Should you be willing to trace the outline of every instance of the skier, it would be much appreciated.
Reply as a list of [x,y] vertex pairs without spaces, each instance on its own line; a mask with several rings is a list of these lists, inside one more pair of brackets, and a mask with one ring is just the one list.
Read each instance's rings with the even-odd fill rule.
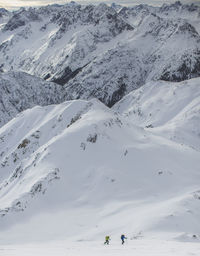
[[122,234],[121,237],[122,243],[123,245],[125,241],[124,240],[128,238],[124,236],[126,235]]
[[105,244],[109,245],[110,237],[108,236],[106,236],[105,239],[104,245]]

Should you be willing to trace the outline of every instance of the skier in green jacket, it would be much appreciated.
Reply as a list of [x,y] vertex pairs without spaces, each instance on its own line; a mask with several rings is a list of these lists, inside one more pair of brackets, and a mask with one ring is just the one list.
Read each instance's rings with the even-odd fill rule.
[[105,239],[104,245],[105,244],[109,245],[110,237],[108,236],[106,236]]

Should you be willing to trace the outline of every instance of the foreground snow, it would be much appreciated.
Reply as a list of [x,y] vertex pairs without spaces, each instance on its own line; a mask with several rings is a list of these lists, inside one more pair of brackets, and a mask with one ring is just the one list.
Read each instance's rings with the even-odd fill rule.
[[139,240],[129,240],[123,247],[120,243],[120,241],[114,241],[108,246],[104,246],[101,241],[91,241],[77,242],[61,241],[48,243],[44,244],[38,243],[39,244],[13,245],[8,245],[0,246],[0,255],[3,256],[53,256],[95,256],[103,256],[101,255],[114,256],[154,256],[156,255],[161,256],[199,256],[200,252],[200,243],[190,242],[185,243],[181,242],[163,240],[147,239],[141,239]]

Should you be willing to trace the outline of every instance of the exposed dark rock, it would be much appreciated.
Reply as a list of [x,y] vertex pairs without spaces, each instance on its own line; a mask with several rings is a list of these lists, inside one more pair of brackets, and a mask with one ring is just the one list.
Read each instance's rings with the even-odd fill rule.
[[111,107],[117,102],[123,98],[123,97],[126,93],[126,84],[120,79],[119,88],[115,91],[114,91],[108,104],[109,107]]
[[169,70],[164,71],[164,72],[160,78],[161,80],[168,81],[173,81],[178,82],[189,79],[194,78],[200,76],[200,52],[196,52],[195,54],[194,52],[195,59],[192,60],[186,56],[185,57],[180,64],[182,64],[175,70],[173,70],[173,67],[168,67]]
[[21,148],[25,148],[30,142],[30,140],[26,139],[24,139],[21,144],[18,145],[18,149]]
[[77,70],[72,71],[71,68],[67,67],[64,70],[61,75],[57,76],[59,77],[57,78],[52,79],[52,82],[54,82],[58,84],[62,85],[66,84],[69,80],[73,79],[78,73],[82,71],[82,69],[88,65],[87,63],[85,66],[75,69]]
[[186,33],[191,35],[189,36],[195,37],[200,39],[200,37],[198,33],[194,27],[195,26],[193,26],[190,24],[186,22],[184,24],[180,25],[177,32],[175,33],[179,34],[183,34]]
[[93,134],[93,135],[90,134],[87,139],[88,142],[95,143],[97,140],[97,134]]

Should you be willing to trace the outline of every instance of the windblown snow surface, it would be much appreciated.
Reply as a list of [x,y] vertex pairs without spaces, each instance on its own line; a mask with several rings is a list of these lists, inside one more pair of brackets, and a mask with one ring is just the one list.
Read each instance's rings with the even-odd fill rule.
[[[1,160],[0,183],[0,254],[4,256],[13,255],[29,256],[36,255],[44,256],[49,255],[69,255],[73,256],[82,255],[129,255],[165,255],[169,256],[200,255],[200,181],[199,134],[191,133],[191,127],[197,130],[197,125],[199,118],[199,78],[180,83],[152,82],[130,94],[111,109],[96,100],[85,101],[81,100],[68,101],[61,104],[42,107],[37,106],[23,112],[0,129],[0,154]],[[177,132],[184,133],[184,140],[178,140],[167,136]],[[120,242],[120,233],[125,233],[128,238],[123,247]],[[111,242],[108,247],[103,244],[105,235],[111,235]],[[169,106],[165,107],[165,96]],[[139,108],[142,114],[136,114]]]

